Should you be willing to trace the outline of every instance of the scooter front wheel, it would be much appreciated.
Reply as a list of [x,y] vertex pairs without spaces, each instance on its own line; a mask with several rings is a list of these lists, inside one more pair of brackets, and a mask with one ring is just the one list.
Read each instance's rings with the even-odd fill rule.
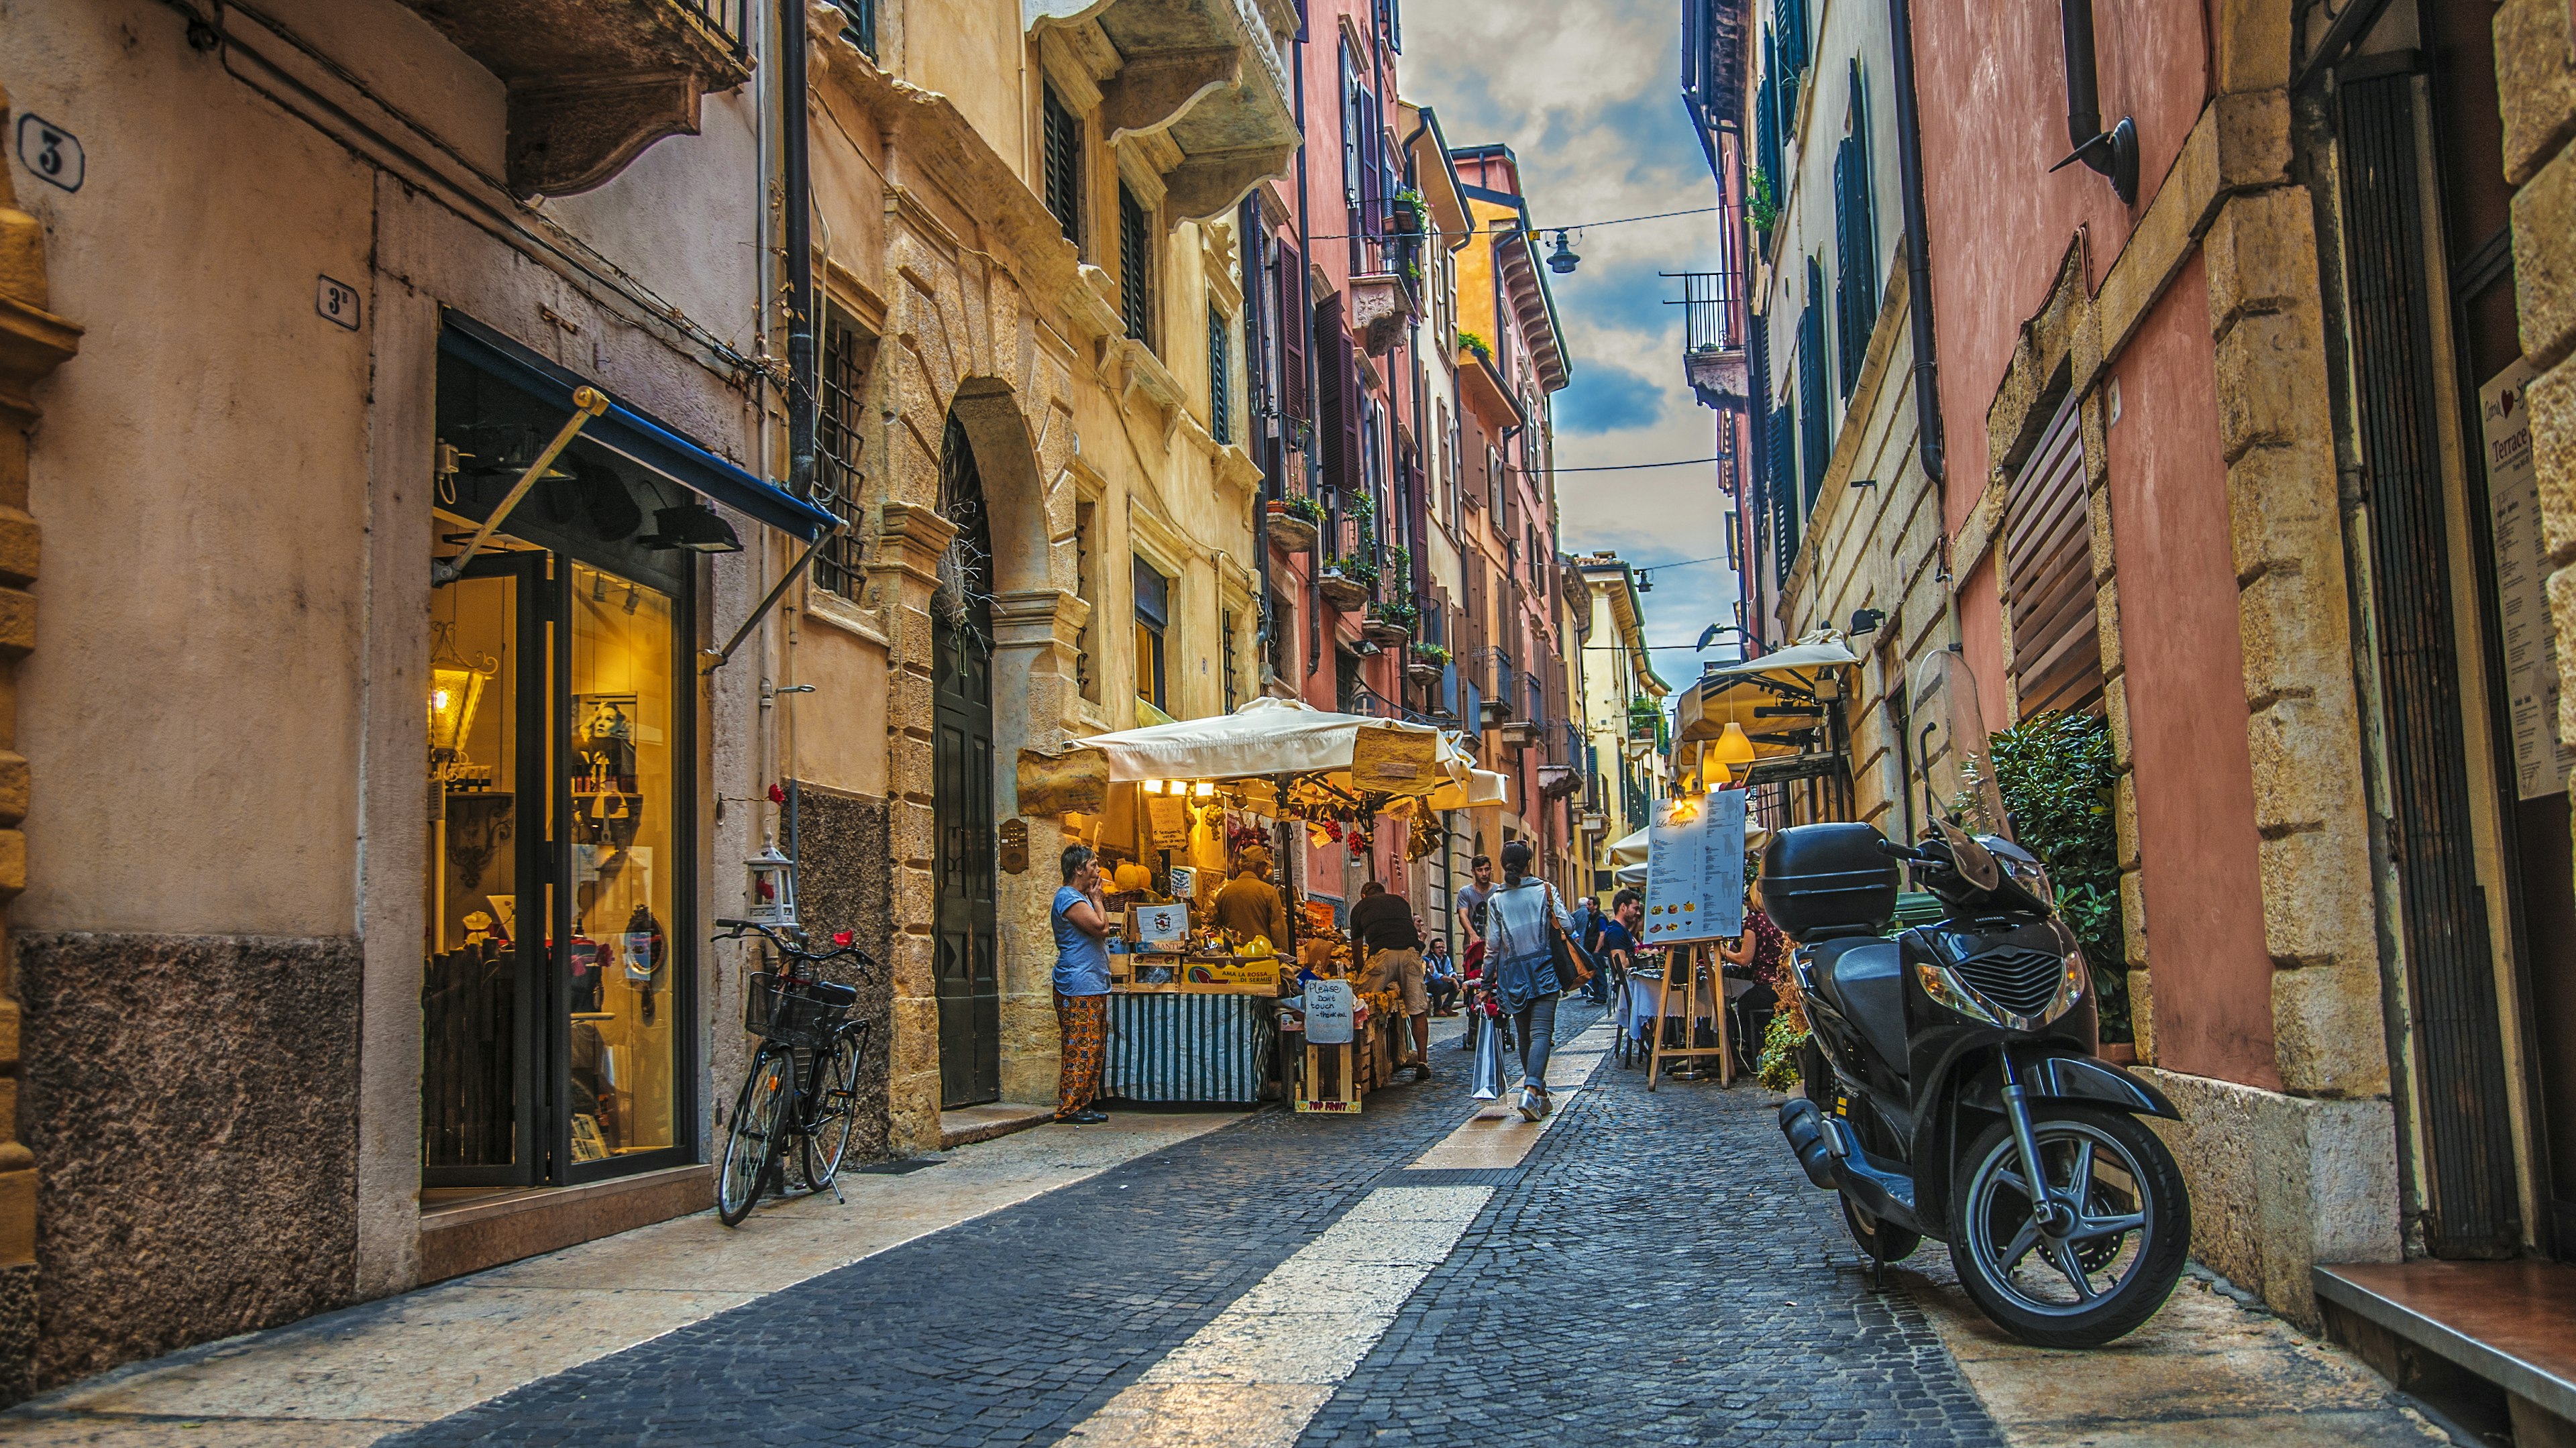
[[2031,1105],[2032,1128],[2045,1180],[2034,1193],[2007,1121],[1996,1120],[1972,1142],[1955,1197],[1951,1259],[1963,1286],[1986,1316],[2028,1344],[2055,1348],[2089,1348],[2109,1343],[2142,1325],[2165,1301],[2182,1271],[2190,1237],[2190,1200],[2178,1166],[2160,1139],[2132,1116],[2068,1102],[2042,1101]]

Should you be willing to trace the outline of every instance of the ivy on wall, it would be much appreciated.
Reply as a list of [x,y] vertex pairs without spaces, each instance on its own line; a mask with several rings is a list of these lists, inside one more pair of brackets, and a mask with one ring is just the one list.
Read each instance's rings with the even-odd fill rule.
[[2090,964],[2104,1041],[2133,1039],[2125,976],[2125,934],[2120,895],[2114,788],[2116,769],[2106,721],[2098,715],[2054,711],[2034,716],[1990,737],[1989,749],[1996,781],[2019,843],[2044,863],[2058,896],[2057,904]]

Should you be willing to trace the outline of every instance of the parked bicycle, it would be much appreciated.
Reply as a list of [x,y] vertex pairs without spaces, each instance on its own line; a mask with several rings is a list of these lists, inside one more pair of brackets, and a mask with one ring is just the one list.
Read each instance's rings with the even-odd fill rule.
[[858,995],[855,987],[820,979],[818,967],[845,958],[856,959],[864,971],[878,964],[852,945],[852,932],[838,932],[828,953],[810,950],[799,934],[742,920],[720,919],[718,940],[739,940],[756,933],[777,949],[783,968],[752,973],[746,989],[745,1027],[763,1039],[737,1096],[717,1180],[719,1218],[728,1228],[739,1224],[768,1189],[794,1186],[809,1194],[833,1189],[855,1125],[857,1080],[870,1023],[850,1017]]

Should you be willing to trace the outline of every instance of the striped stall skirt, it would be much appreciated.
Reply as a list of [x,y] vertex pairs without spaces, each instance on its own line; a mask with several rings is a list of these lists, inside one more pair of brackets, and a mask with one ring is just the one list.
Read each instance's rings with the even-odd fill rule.
[[1109,1041],[1100,1095],[1133,1101],[1253,1103],[1260,1098],[1276,1036],[1276,1001],[1271,997],[1215,994],[1112,994],[1109,999]]

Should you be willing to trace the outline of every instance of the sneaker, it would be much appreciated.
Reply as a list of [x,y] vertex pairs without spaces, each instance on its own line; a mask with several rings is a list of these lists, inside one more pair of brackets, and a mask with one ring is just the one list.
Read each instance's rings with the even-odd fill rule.
[[1523,1086],[1516,1108],[1519,1114],[1524,1120],[1535,1123],[1542,1118],[1545,1109],[1537,1093],[1531,1088]]

